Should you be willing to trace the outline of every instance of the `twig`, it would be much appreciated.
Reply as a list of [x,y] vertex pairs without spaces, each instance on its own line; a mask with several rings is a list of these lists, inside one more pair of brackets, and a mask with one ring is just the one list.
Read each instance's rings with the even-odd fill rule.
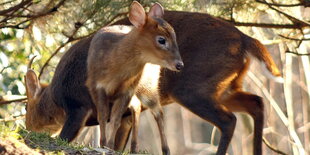
[[[61,7],[64,3],[67,0],[63,0],[61,1],[52,8],[48,10],[35,15],[30,14],[24,15],[19,15],[13,14],[21,8],[26,9],[30,6],[32,5],[32,4],[31,0],[30,1],[30,3],[25,3],[21,2],[20,4],[13,7],[11,9],[0,11],[0,15],[5,16],[6,16],[0,23],[0,28],[9,28],[24,29],[28,27],[30,25],[23,26],[25,27],[21,27],[19,26],[27,22],[32,21],[36,19],[41,17],[50,15],[57,11],[59,7]],[[3,23],[7,23],[8,20],[12,19],[12,17],[15,18],[28,18],[17,24],[13,25],[7,25]],[[30,0],[28,0],[24,2],[28,2]],[[24,5],[21,5],[22,4]],[[27,5],[29,6],[26,6]],[[25,6],[27,7],[24,7]],[[7,13],[9,14],[6,14]]]
[[[95,32],[89,34],[78,38],[74,38],[74,36],[77,32],[79,29],[80,28],[83,26],[87,20],[85,20],[85,22],[81,23],[80,21],[77,28],[77,26],[74,28],[76,28],[74,32],[69,36],[66,36],[69,38],[66,42],[56,49],[56,51],[52,53],[52,54],[44,64],[41,69],[38,77],[40,80],[41,75],[43,74],[44,70],[47,66],[52,58],[56,55],[57,55],[60,50],[69,43],[71,42],[85,38],[94,34]],[[106,25],[108,25],[112,23],[116,18],[127,15],[129,13],[127,12],[122,12],[124,13],[119,13],[112,18]]]
[[3,67],[3,68],[0,72],[1,75],[3,73],[5,69],[9,68],[11,66],[5,66],[7,67]]
[[16,5],[5,10],[1,10],[0,13],[0,15],[4,15],[13,11],[15,11],[30,3],[31,5],[32,1],[33,0],[26,0],[24,1],[23,1],[20,3]]
[[10,100],[4,101],[0,101],[0,105],[4,105],[9,104],[13,102],[22,102],[28,99],[26,98],[22,98],[18,99]]
[[310,38],[300,38],[302,39],[288,37],[283,35],[279,34],[280,37],[290,40],[299,41],[310,41]]
[[[274,7],[268,3],[267,4],[266,0],[264,0],[265,3],[262,3],[268,5],[269,8],[283,15],[287,18],[295,24],[293,25],[297,25],[300,29],[304,27],[310,26],[310,23],[305,21],[303,21],[284,12]],[[262,1],[258,0],[257,2],[261,3]]]
[[234,20],[231,16],[230,19],[226,19],[219,17],[220,18],[235,25],[236,26],[241,26],[258,27],[266,28],[283,29],[301,29],[305,27],[310,27],[310,23],[309,22],[300,20],[288,14],[273,7],[278,5],[273,5],[270,3],[268,3],[264,0],[265,1],[260,0],[256,0],[256,2],[268,5],[270,9],[271,9],[283,15],[293,22],[293,24],[282,24],[264,23],[258,23],[244,22],[240,22]]
[[[248,75],[252,80],[255,84],[256,86],[260,87],[262,92],[264,95],[269,101],[271,106],[273,107],[277,114],[280,118],[284,125],[287,126],[289,125],[289,121],[288,118],[281,109],[277,103],[274,99],[270,94],[266,88],[265,88],[260,80],[258,80],[256,76],[250,71],[249,70]],[[297,134],[294,130],[288,130],[289,132],[290,137],[293,139],[294,143],[298,148],[302,155],[303,152],[304,154],[304,150],[300,140]]]
[[285,53],[288,53],[293,54],[299,56],[310,56],[310,53],[301,53],[290,51],[285,51]]
[[299,29],[300,27],[300,26],[293,24],[280,24],[264,23],[255,23],[241,22],[229,20],[221,18],[222,19],[235,25],[236,26],[240,26],[257,27],[267,28],[282,29]]
[[40,79],[42,74],[43,74],[44,69],[47,67],[51,59],[65,46],[69,43],[70,43],[70,42],[69,38],[67,41],[56,49],[47,60],[42,67],[39,73],[38,79]]
[[279,150],[270,144],[266,138],[264,137],[263,136],[263,141],[268,148],[277,153],[283,155],[287,155],[287,154],[283,152],[280,150]]
[[306,4],[304,3],[290,4],[285,4],[273,3],[269,3],[265,1],[257,0],[256,1],[256,2],[268,5],[272,6],[283,7],[291,7],[302,6]]

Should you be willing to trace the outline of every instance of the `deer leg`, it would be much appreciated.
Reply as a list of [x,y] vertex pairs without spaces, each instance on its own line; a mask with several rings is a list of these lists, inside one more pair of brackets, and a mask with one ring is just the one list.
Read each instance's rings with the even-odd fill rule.
[[180,104],[203,119],[210,122],[219,128],[221,132],[221,136],[217,152],[216,154],[219,155],[225,155],[226,152],[233,135],[236,123],[236,117],[222,105],[220,105],[217,101],[213,99],[212,95],[205,95],[195,94],[196,92],[192,90],[191,91],[187,91],[186,89],[182,87],[182,88],[175,89],[173,96],[179,104]]
[[103,89],[99,88],[98,91],[97,95],[98,95],[98,98],[97,97],[95,98],[93,96],[93,99],[96,99],[96,98],[99,100],[95,101],[95,103],[97,111],[97,117],[100,129],[100,147],[102,147],[106,146],[107,139],[106,136],[106,129],[107,123],[109,116],[109,101],[108,97]]
[[128,117],[123,117],[121,123],[121,125],[117,131],[116,135],[118,135],[115,138],[115,150],[122,151],[123,151],[128,141],[130,132],[131,132],[132,126],[132,117],[130,116],[126,116]]
[[131,107],[132,119],[133,124],[132,128],[132,132],[131,147],[131,152],[136,153],[138,152],[138,135],[139,121],[141,110],[141,106],[137,107]]
[[130,100],[132,96],[132,95],[127,94],[123,94],[114,101],[111,113],[110,119],[111,129],[110,127],[111,132],[109,141],[108,142],[108,147],[112,149],[114,149],[115,138],[117,131],[121,124],[122,115],[124,114],[128,107]]
[[230,111],[237,112],[245,112],[249,114],[250,114],[254,121],[254,144],[253,146],[254,150],[254,155],[261,155],[262,153],[262,142],[264,118],[264,105],[261,97],[245,92],[239,91],[234,93],[228,97],[222,102]]
[[170,151],[167,140],[165,133],[164,124],[164,119],[162,107],[159,104],[159,106],[151,108],[151,111],[157,123],[161,139],[162,153],[165,155],[170,155]]
[[79,108],[75,109],[69,109],[71,110],[67,113],[66,120],[60,134],[60,138],[61,138],[70,142],[77,136],[80,130],[84,125],[87,118],[90,113],[90,111],[84,108]]

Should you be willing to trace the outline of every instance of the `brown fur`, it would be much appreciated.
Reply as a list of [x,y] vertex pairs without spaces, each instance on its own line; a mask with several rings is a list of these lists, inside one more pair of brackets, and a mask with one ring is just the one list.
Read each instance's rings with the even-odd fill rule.
[[[44,132],[52,134],[58,134],[61,129],[64,122],[63,118],[65,114],[64,113],[62,109],[55,105],[53,101],[51,99],[49,91],[50,91],[46,84],[39,83],[35,74],[32,70],[28,70],[28,71],[25,77],[25,83],[26,83],[28,103],[26,109],[27,111],[26,116],[26,120],[25,124],[27,129],[30,130],[38,132]],[[33,85],[32,89],[33,88],[31,93],[29,92],[30,90],[29,85]]]
[[[131,97],[135,94],[136,88],[140,80],[144,67],[146,63],[154,63],[171,69],[176,71],[178,68],[176,62],[178,63],[182,61],[178,51],[176,40],[173,28],[167,23],[161,19],[156,17],[147,16],[139,3],[133,2],[130,9],[129,18],[135,27],[123,26],[112,26],[101,29],[93,38],[90,45],[87,63],[87,79],[86,84],[89,90],[98,112],[97,117],[99,122],[101,134],[100,143],[102,147],[106,145],[113,150],[116,132],[120,125],[122,116],[128,107]],[[137,132],[137,128],[134,127],[132,148],[134,152],[138,151],[136,142]],[[158,36],[162,36],[170,44],[165,44],[165,51],[156,40]],[[111,126],[110,131],[110,138],[107,143],[106,126],[109,117]],[[139,114],[137,108],[132,121],[137,125]],[[160,4],[155,4],[150,10],[150,14],[157,7],[161,10]],[[140,20],[139,20],[141,15],[147,17]],[[124,29],[132,29],[128,32],[124,32]],[[138,17],[134,15],[141,13]],[[112,106],[111,112],[109,106]],[[169,152],[164,153],[169,155]],[[161,105],[157,103],[159,107]]]
[[[184,12],[170,11],[166,11],[164,19],[174,27],[179,45],[181,55],[185,65],[182,71],[178,73],[163,69],[161,71],[161,76],[159,80],[159,88],[160,104],[165,105],[174,102],[176,102],[188,109],[201,118],[212,123],[219,128],[222,133],[217,154],[225,154],[234,131],[236,119],[232,112],[245,112],[249,114],[253,117],[255,126],[254,137],[254,154],[257,155],[261,154],[263,117],[263,103],[260,97],[242,90],[242,84],[243,78],[248,68],[249,57],[247,53],[257,53],[252,55],[266,64],[268,69],[277,77],[279,72],[272,59],[264,46],[258,41],[244,34],[230,24],[207,14]],[[93,125],[98,124],[97,119],[97,110],[92,102],[88,90],[85,86],[86,76],[86,60],[88,56],[88,51],[92,37],[82,40],[71,47],[62,58],[57,67],[52,82],[48,87],[52,88],[50,92],[55,104],[65,111],[65,120],[60,136],[71,141],[77,135],[80,128],[85,125]],[[125,146],[131,128],[130,123],[131,117],[127,118],[129,110],[124,115],[121,126],[118,131],[116,139],[116,148],[120,150]],[[90,110],[92,111],[84,125],[80,118],[86,118],[85,110]],[[122,20],[116,24],[130,24],[128,20]],[[37,123],[37,120],[31,124]]]

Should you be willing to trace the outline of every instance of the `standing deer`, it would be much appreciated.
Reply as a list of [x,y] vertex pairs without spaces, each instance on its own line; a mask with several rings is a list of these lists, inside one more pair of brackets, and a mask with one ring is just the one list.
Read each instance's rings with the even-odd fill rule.
[[[262,132],[264,121],[264,105],[261,97],[244,91],[242,87],[243,78],[248,70],[251,55],[262,63],[264,67],[273,75],[279,79],[280,73],[267,50],[259,41],[246,35],[241,32],[231,24],[207,14],[172,11],[165,11],[164,19],[174,27],[181,56],[185,65],[181,72],[172,72],[166,69],[161,69],[158,88],[161,106],[174,102],[178,103],[203,119],[210,122],[219,128],[222,134],[218,148],[217,154],[222,155],[226,152],[234,132],[236,122],[236,118],[232,112],[245,112],[251,115],[254,121],[254,155],[262,154]],[[53,100],[48,100],[53,107],[65,111],[65,124],[60,133],[60,137],[70,140],[74,139],[81,127],[98,124],[96,106],[92,103],[89,91],[85,85],[88,51],[92,37],[81,40],[71,47],[62,58],[57,67],[51,84],[44,90],[49,90],[36,95],[34,101],[39,102],[47,102],[41,97],[49,93]],[[128,136],[131,126],[128,120],[131,120],[130,111],[128,111],[124,114],[121,126],[118,130],[115,147],[118,149],[122,149]],[[39,123],[38,119],[45,119],[50,116],[50,120],[57,115],[49,115],[46,114],[32,120],[32,125]],[[120,21],[116,24],[131,24],[127,19]],[[34,92],[32,89],[37,89],[37,85],[26,90]],[[28,112],[32,103],[28,102]],[[29,117],[26,116],[26,124]]]
[[[180,56],[177,44],[174,30],[169,24],[162,19],[163,13],[163,9],[160,4],[156,3],[150,8],[150,11],[147,15],[140,3],[134,1],[131,5],[129,13],[129,20],[135,26],[124,26],[116,25],[103,28],[95,34],[91,42],[89,50],[89,55],[87,61],[87,79],[86,84],[92,97],[97,109],[97,117],[100,127],[100,145],[103,146],[107,145],[110,148],[114,149],[114,144],[116,132],[120,125],[122,116],[127,109],[130,101],[135,92],[143,71],[143,69],[146,63],[151,63],[160,65],[174,71],[180,71],[183,67],[183,63]],[[106,125],[110,117],[111,133],[107,144],[106,142]],[[110,112],[109,103],[112,107]]]

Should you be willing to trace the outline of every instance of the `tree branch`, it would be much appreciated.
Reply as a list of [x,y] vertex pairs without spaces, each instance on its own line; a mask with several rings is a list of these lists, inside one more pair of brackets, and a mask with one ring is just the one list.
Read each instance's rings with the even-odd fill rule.
[[269,3],[265,1],[260,0],[256,0],[256,2],[272,6],[283,7],[290,7],[303,6],[307,6],[305,2],[303,0],[303,3],[291,4],[285,4],[273,3]]
[[266,0],[263,1],[259,0],[255,0],[259,3],[262,3],[268,5],[269,8],[283,15],[287,18],[294,23],[294,25],[298,26],[298,28],[303,29],[301,28],[308,27],[310,26],[310,23],[306,21],[303,21],[286,13],[276,8],[271,5],[269,4],[271,3],[267,3]]
[[288,53],[293,54],[299,56],[310,56],[310,53],[301,53],[290,51],[285,51],[285,53]]
[[6,100],[0,101],[0,106],[3,105],[9,104],[15,102],[22,102],[28,99],[26,98],[20,98],[20,99]]
[[[283,29],[301,29],[305,27],[310,27],[310,23],[306,21],[303,21],[284,12],[276,8],[275,8],[269,3],[264,0],[265,1],[259,0],[255,0],[259,3],[265,4],[268,5],[269,8],[283,15],[289,19],[294,24],[282,24],[264,23],[259,23],[245,22],[241,22],[235,21],[235,20],[232,16],[230,19],[226,19],[219,17],[220,18],[235,25],[236,26],[240,26],[257,27],[266,28]],[[275,4],[274,6],[276,6]]]
[[244,22],[240,22],[233,20],[229,20],[219,17],[220,18],[235,25],[235,26],[239,26],[256,27],[266,28],[283,29],[299,29],[300,27],[300,26],[293,24],[280,24],[264,23],[256,23]]
[[299,41],[310,41],[310,38],[300,38],[302,39],[288,37],[283,35],[279,34],[280,37],[290,40]]
[[26,1],[23,0],[23,1],[16,5],[12,7],[5,10],[0,10],[0,14],[1,16],[5,16],[6,14],[19,9],[28,4],[32,4],[32,0],[24,0]]
[[[77,32],[79,29],[79,28],[83,26],[87,20],[84,20],[86,21],[82,23],[80,22],[79,21],[78,26],[76,26],[78,24],[75,24],[75,29],[76,28],[74,32],[69,36],[66,37],[68,37],[68,41],[67,39],[66,43],[62,44],[61,46],[57,48],[55,52],[53,52],[46,62],[45,62],[40,71],[38,78],[40,79],[42,74],[43,74],[44,70],[48,65],[50,61],[54,56],[58,54],[61,49],[69,43],[71,42],[85,38],[91,35],[94,35],[92,34],[96,32],[94,32],[89,34],[78,38],[74,38],[74,36]],[[129,13],[127,12],[122,12],[124,13],[119,13],[116,15],[109,21],[107,23],[105,26],[111,24],[116,18],[127,15]]]
[[[30,6],[32,5],[32,1],[31,3],[27,3],[14,10],[13,9],[9,12],[5,11],[2,12],[7,12],[7,14],[2,15],[7,17],[1,21],[0,24],[0,28],[10,28],[23,29],[28,27],[29,25],[22,27],[19,26],[29,21],[32,21],[38,18],[46,16],[53,14],[53,13],[58,11],[58,8],[62,6],[65,2],[67,0],[62,0],[58,3],[52,8],[46,11],[45,10],[37,14],[29,14],[23,15],[13,14],[21,8],[26,9]],[[9,25],[4,24],[9,20],[13,18],[27,18],[21,22],[17,23],[19,24]],[[29,6],[25,7],[23,7],[27,5]],[[15,11],[12,13],[10,12]],[[15,5],[14,9],[16,7]]]
[[55,50],[44,64],[41,69],[39,73],[38,79],[40,79],[42,74],[43,74],[44,69],[47,67],[51,59],[65,46],[69,43],[70,43],[70,39],[67,40],[67,41],[60,46]]
[[287,155],[287,154],[283,152],[280,150],[279,150],[271,145],[265,137],[263,137],[263,141],[268,148],[277,153],[283,155]]
[[1,68],[0,74],[2,74],[3,73],[5,69],[9,68],[11,66],[6,66],[5,68],[4,66],[2,70]]

